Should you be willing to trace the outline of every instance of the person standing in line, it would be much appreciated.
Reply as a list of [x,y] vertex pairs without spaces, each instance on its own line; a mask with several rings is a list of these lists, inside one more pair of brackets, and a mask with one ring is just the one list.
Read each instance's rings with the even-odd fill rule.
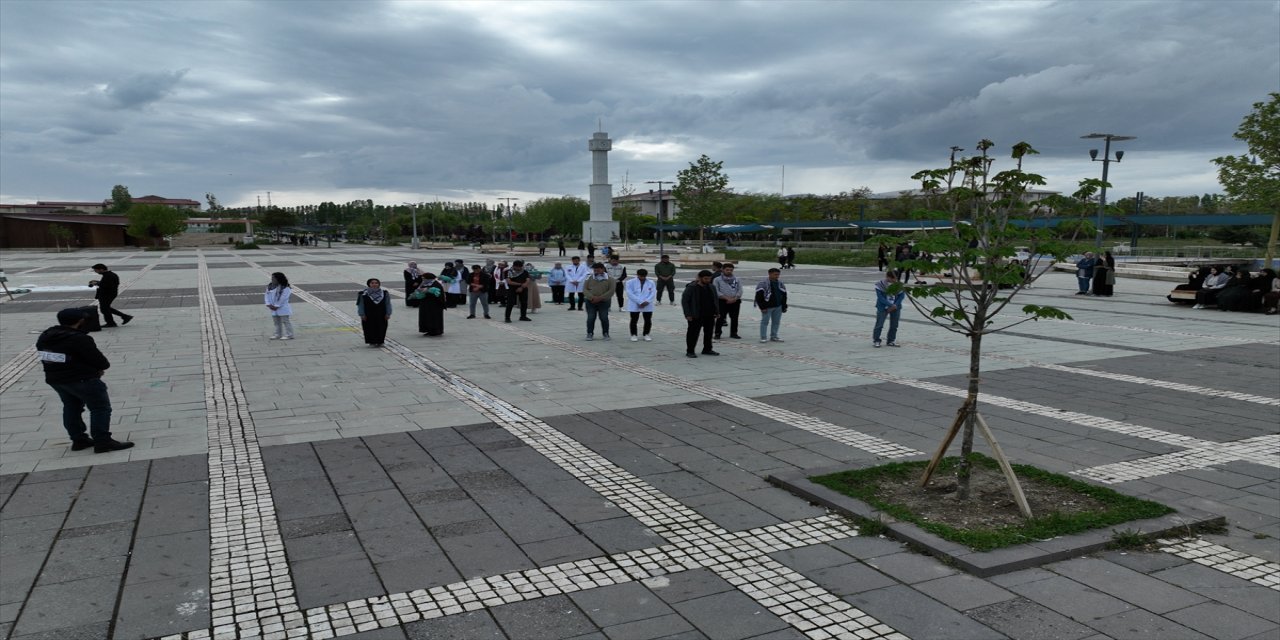
[[531,281],[529,273],[524,269],[524,262],[518,259],[512,263],[512,267],[505,274],[507,289],[505,299],[505,322],[510,323],[513,308],[518,304],[520,311],[519,321],[532,321],[528,316],[528,287]]
[[700,332],[702,336],[702,355],[718,356],[720,354],[712,349],[712,334],[717,318],[717,299],[711,284],[713,273],[708,270],[701,270],[693,281],[687,284],[682,294],[682,309],[688,325],[686,337],[686,358],[697,358],[695,350]]
[[291,321],[291,310],[290,299],[292,291],[286,276],[280,272],[271,273],[271,280],[264,294],[264,303],[271,312],[274,325],[274,335],[271,340],[294,340],[294,333]]
[[490,302],[499,306],[505,306],[509,285],[508,287],[507,279],[509,271],[506,261],[504,260],[498,262],[491,274],[495,285],[492,294]]
[[714,339],[722,339],[723,329],[728,322],[730,332],[730,337],[734,339],[742,338],[738,333],[739,315],[742,299],[742,284],[735,276],[735,265],[727,263],[722,266],[721,274],[713,279],[712,286],[718,298],[718,318],[714,334]]
[[586,248],[585,242],[581,238],[577,247],[579,257],[582,256]]
[[112,316],[121,316],[121,324],[128,324],[134,317],[114,309],[111,305],[118,295],[120,283],[118,275],[111,271],[103,264],[99,263],[92,266],[92,270],[99,275],[101,279],[91,280],[89,287],[98,287],[95,296],[99,303],[99,310],[104,318],[102,327],[118,327]]
[[458,298],[461,294],[461,289],[458,277],[459,275],[452,261],[446,261],[443,266],[438,279],[445,285],[445,306],[447,310],[453,308],[459,304]]
[[905,289],[901,288],[895,292],[889,289],[899,282],[897,275],[891,270],[884,274],[883,278],[874,285],[876,297],[876,320],[873,332],[873,347],[878,348],[882,346],[881,337],[885,319],[889,317],[888,347],[900,347],[896,340],[902,305],[906,294]]
[[496,268],[496,264],[493,258],[487,258],[483,267],[483,271],[488,275],[492,277],[493,273]]
[[637,332],[638,319],[643,315],[643,341],[652,341],[650,335],[654,305],[656,297],[656,287],[653,281],[647,278],[648,272],[645,268],[637,269],[636,277],[627,281],[625,289],[627,306],[627,310],[630,314],[630,338],[632,342],[638,341]]
[[659,262],[655,265],[654,270],[656,278],[656,289],[655,304],[660,306],[662,293],[664,289],[668,292],[669,303],[674,305],[674,279],[677,269],[675,265],[671,262],[669,254],[662,254]]
[[525,263],[526,271],[529,275],[529,280],[527,289],[528,307],[529,311],[536,314],[541,308],[540,282],[544,273],[537,269],[533,263]]
[[775,268],[769,268],[767,279],[760,281],[755,288],[755,304],[762,314],[760,324],[760,343],[785,341],[779,337],[779,330],[783,313],[787,312],[788,294],[785,283],[780,282],[781,269]]
[[566,257],[566,247],[565,242],[563,237],[557,238],[558,257]]
[[586,298],[587,326],[587,340],[594,340],[594,329],[597,317],[599,319],[604,341],[610,340],[608,315],[615,286],[613,279],[609,277],[603,264],[595,263],[592,268],[593,274],[584,282],[583,287]]
[[375,347],[381,347],[384,343],[393,306],[390,298],[382,288],[380,281],[376,278],[372,278],[366,281],[366,287],[357,297],[356,305],[357,313],[361,320],[362,327],[365,343]]
[[1086,252],[1083,258],[1076,263],[1077,271],[1078,291],[1075,295],[1089,295],[1090,284],[1096,267],[1098,262],[1093,252]]
[[418,299],[412,297],[412,293],[417,290],[422,281],[422,272],[418,267],[417,262],[409,262],[407,267],[404,271],[405,290],[406,298],[406,306],[415,307],[420,303]]
[[1103,258],[1098,261],[1092,281],[1092,291],[1095,296],[1111,297],[1114,293],[1115,275],[1115,267],[1116,263],[1115,259],[1110,251],[1105,251]]
[[491,319],[489,312],[489,297],[494,287],[493,278],[482,269],[480,265],[472,265],[470,274],[467,278],[467,284],[469,311],[468,319],[474,319],[476,315],[476,306],[478,300],[482,306],[484,319]]
[[548,284],[552,292],[552,300],[553,304],[560,305],[564,303],[564,293],[567,280],[567,274],[561,262],[555,262],[553,267],[548,271]]
[[545,252],[547,247],[547,244],[545,240],[540,239],[538,243],[537,242],[538,254],[540,256],[545,256]]
[[[110,365],[109,360],[98,349],[94,340],[82,328],[86,321],[85,311],[70,308],[59,311],[57,317],[58,324],[43,331],[36,342],[37,355],[43,367],[46,382],[58,395],[63,405],[63,426],[71,440],[71,451],[78,451],[91,447],[98,453],[128,449],[135,445],[131,442],[118,442],[111,437],[110,426],[112,410],[107,387],[101,378]],[[90,424],[86,427],[82,415],[86,407],[90,413]]]
[[566,291],[569,297],[569,310],[585,310],[584,293],[585,281],[591,277],[591,271],[581,260],[579,256],[572,256],[570,265],[566,270],[567,282]]
[[794,246],[788,246],[786,249],[786,265],[788,269],[795,269],[795,262],[796,252]]
[[445,294],[443,284],[431,273],[424,273],[422,282],[413,295],[417,296],[420,300],[418,316],[419,332],[431,337],[442,335],[444,327]]
[[615,294],[618,301],[619,309],[623,308],[624,300],[625,282],[628,276],[625,266],[621,265],[619,256],[615,254],[610,256],[608,263],[606,266],[606,271],[615,282]]
[[587,254],[587,262],[593,265],[595,264],[594,257],[596,251],[596,247],[593,242],[588,242],[586,246]]

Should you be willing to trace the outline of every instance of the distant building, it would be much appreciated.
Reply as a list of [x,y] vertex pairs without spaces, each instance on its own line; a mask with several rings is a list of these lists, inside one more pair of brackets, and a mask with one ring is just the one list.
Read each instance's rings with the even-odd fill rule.
[[[70,229],[73,233],[72,246],[85,247],[104,247],[135,246],[138,242],[126,234],[127,219],[121,215],[108,215],[104,213],[114,204],[112,200],[88,202],[58,201],[38,201],[32,204],[0,204],[0,248],[34,248],[55,246],[54,238],[49,229],[56,224]],[[155,194],[131,199],[134,204],[158,204],[189,212],[200,211],[201,203],[197,200],[164,198]]]
[[657,218],[661,207],[664,222],[672,220],[678,215],[679,207],[673,195],[671,190],[656,191],[650,190],[646,193],[636,193],[631,195],[614,197],[612,201],[613,210],[617,210],[619,206],[628,203],[639,203],[638,214]]

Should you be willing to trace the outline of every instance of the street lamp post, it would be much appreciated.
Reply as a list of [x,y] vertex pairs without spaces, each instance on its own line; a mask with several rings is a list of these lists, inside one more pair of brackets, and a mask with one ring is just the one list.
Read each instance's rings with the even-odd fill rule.
[[658,190],[657,216],[658,230],[659,252],[660,256],[665,253],[664,244],[665,234],[663,228],[663,211],[664,205],[662,184],[674,184],[674,181],[654,180],[649,180],[645,184],[658,184]]
[[417,210],[417,204],[415,203],[404,202],[403,204],[409,205],[411,208],[412,222],[413,231],[411,243],[411,249],[416,250],[420,249],[420,243],[416,216]]
[[1098,149],[1092,149],[1088,152],[1092,161],[1098,161],[1103,162],[1102,181],[1099,204],[1097,213],[1096,248],[1101,251],[1104,233],[1103,218],[1106,203],[1106,199],[1109,164],[1113,162],[1120,163],[1125,152],[1119,149],[1115,154],[1114,160],[1111,158],[1110,145],[1112,141],[1122,141],[1135,139],[1135,136],[1125,136],[1106,133],[1092,133],[1081,137],[1083,139],[1105,139],[1102,159],[1098,158]]
[[513,228],[511,202],[514,200],[519,200],[519,198],[511,197],[502,197],[498,200],[506,200],[506,211],[508,222],[508,241],[509,249],[514,249],[514,240],[512,236]]

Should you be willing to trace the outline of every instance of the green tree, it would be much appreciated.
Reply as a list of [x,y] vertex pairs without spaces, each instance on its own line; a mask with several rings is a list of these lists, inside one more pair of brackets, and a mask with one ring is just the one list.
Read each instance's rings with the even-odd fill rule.
[[206,198],[208,205],[209,212],[219,212],[223,210],[223,208],[220,204],[216,196],[212,193],[206,193]]
[[296,215],[289,211],[273,206],[266,209],[261,215],[259,220],[262,225],[273,230],[274,234],[278,240],[280,230],[285,227],[294,225],[296,222]]
[[[970,339],[970,360],[967,397],[921,483],[925,482],[957,434],[961,434],[961,459],[957,476],[957,498],[963,500],[969,497],[970,463],[975,426],[982,428],[998,458],[1003,458],[978,410],[982,338],[1028,321],[1043,319],[1070,319],[1067,314],[1050,306],[1022,305],[1023,317],[997,325],[996,317],[1010,305],[1014,297],[1049,265],[1038,265],[1039,256],[1047,255],[1061,261],[1076,248],[1056,240],[1050,230],[1036,229],[1018,222],[1030,220],[1036,213],[1023,199],[1028,189],[1045,183],[1042,176],[1021,170],[1021,157],[1034,153],[1030,146],[1020,142],[1013,153],[1020,167],[992,174],[993,159],[986,153],[994,144],[984,139],[976,147],[980,155],[958,159],[952,167],[921,172],[915,176],[942,181],[953,167],[960,176],[959,184],[937,194],[952,219],[966,219],[970,224],[955,224],[950,232],[915,234],[916,250],[933,255],[932,261],[908,260],[899,265],[915,272],[946,273],[954,275],[950,284],[892,284],[891,291],[906,291],[911,304],[928,319],[940,327]],[[1006,468],[1006,474],[1024,515],[1031,517],[1011,468]],[[1024,266],[1013,259],[1017,247],[1028,247],[1034,263]]]
[[713,161],[704,153],[686,169],[677,172],[677,183],[672,190],[672,194],[679,207],[679,222],[695,226],[699,228],[699,242],[703,241],[705,227],[719,223],[729,196],[728,186],[730,178],[722,172],[723,161]]
[[106,212],[112,214],[123,214],[128,211],[132,204],[132,198],[127,186],[123,185],[115,185],[111,191],[111,198],[112,204]]
[[58,224],[54,224],[49,227],[50,235],[54,237],[55,247],[60,252],[62,248],[62,244],[66,244],[68,250],[71,249],[71,242],[74,237],[74,232],[69,228],[63,225]]
[[1272,92],[1269,101],[1254,103],[1252,112],[1244,118],[1233,137],[1246,143],[1249,153],[1241,156],[1223,156],[1212,160],[1218,167],[1218,179],[1233,204],[1233,210],[1241,211],[1245,208],[1253,208],[1272,213],[1274,217],[1266,251],[1265,264],[1269,265],[1275,256],[1280,232],[1280,93]]
[[[553,229],[558,233],[562,235],[581,232],[582,223],[590,218],[590,204],[579,197],[567,196],[543,198],[528,203],[525,208],[525,215],[532,216],[546,225],[543,229]],[[504,219],[496,226],[505,233],[506,224]]]
[[618,192],[618,197],[625,198],[622,202],[612,205],[612,217],[620,223],[622,235],[623,245],[629,244],[631,235],[641,233],[643,225],[657,221],[653,216],[640,216],[641,207],[639,202],[630,198],[637,190],[635,185],[625,178]]
[[180,235],[186,229],[187,221],[187,214],[182,210],[158,204],[144,204],[128,208],[126,215],[128,222],[126,233],[136,238],[150,238],[154,246],[159,247],[164,237]]

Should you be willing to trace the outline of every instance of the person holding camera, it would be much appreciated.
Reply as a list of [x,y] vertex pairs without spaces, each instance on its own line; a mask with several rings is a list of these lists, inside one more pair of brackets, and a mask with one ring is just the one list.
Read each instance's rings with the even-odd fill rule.
[[99,309],[104,319],[102,327],[118,327],[112,316],[121,316],[120,325],[128,324],[134,317],[115,309],[111,305],[119,294],[120,280],[118,275],[111,271],[103,263],[93,265],[92,270],[99,275],[100,279],[90,281],[89,286],[97,288],[95,296],[99,303]]
[[[97,349],[94,339],[81,329],[86,321],[85,311],[73,308],[59,311],[57,315],[58,325],[46,329],[37,339],[36,348],[45,373],[46,383],[55,390],[63,404],[63,425],[72,441],[71,449],[76,452],[93,446],[95,454],[126,449],[134,446],[133,442],[119,442],[111,438],[110,425],[112,411],[107,387],[101,379],[104,371],[110,367],[109,360]],[[90,425],[86,427],[82,414],[87,407],[90,413]]]

